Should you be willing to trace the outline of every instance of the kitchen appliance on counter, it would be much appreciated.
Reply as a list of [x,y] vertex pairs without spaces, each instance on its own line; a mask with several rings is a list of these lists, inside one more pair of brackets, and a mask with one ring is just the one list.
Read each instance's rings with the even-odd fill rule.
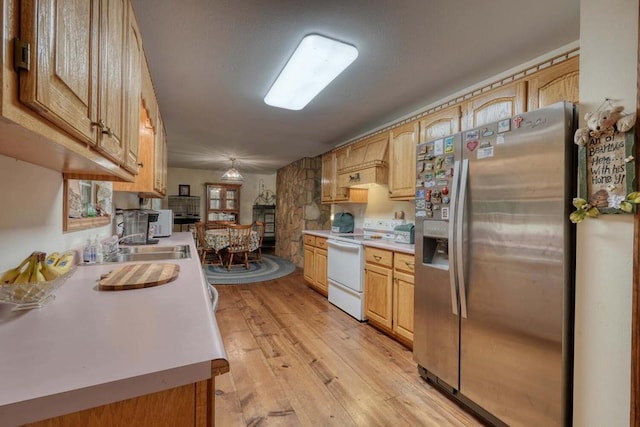
[[157,221],[159,212],[145,209],[127,209],[123,211],[123,230],[122,244],[134,245],[157,244],[159,241],[150,237],[150,224]]
[[169,209],[157,209],[158,215],[157,221],[151,223],[150,226],[151,231],[150,233],[150,237],[162,237],[160,238],[169,237],[172,235],[173,223],[173,211]]
[[416,235],[414,359],[422,376],[495,425],[521,425],[552,426],[571,425],[574,272],[574,249],[573,228],[569,220],[574,183],[576,149],[572,140],[576,122],[573,104],[559,103],[551,106],[433,141],[417,144]]
[[413,244],[415,243],[415,228],[414,224],[402,224],[394,227],[394,241],[398,243]]
[[332,233],[353,233],[354,229],[354,219],[352,214],[347,212],[340,212],[334,214],[334,219],[332,225]]

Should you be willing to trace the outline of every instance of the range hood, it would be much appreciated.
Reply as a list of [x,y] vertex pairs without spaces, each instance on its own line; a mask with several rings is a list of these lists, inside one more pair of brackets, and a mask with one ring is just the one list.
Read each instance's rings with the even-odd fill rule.
[[388,184],[388,133],[383,133],[346,147],[347,151],[337,166],[338,182],[338,187],[345,187],[366,188],[374,184]]

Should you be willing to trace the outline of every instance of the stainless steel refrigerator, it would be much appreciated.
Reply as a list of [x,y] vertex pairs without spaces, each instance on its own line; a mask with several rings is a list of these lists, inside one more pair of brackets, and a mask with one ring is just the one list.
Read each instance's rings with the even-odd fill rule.
[[572,141],[575,124],[575,105],[563,102],[438,140],[417,145],[415,310],[414,357],[422,376],[495,425],[550,426],[570,425],[573,346],[573,298],[574,246],[573,227],[569,219],[572,198],[575,192],[575,146]]

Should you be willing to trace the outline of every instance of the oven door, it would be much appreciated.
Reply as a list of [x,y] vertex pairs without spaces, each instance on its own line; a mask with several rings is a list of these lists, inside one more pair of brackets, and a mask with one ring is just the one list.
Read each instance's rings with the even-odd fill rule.
[[363,250],[363,246],[360,244],[349,243],[330,239],[328,241],[328,279],[352,290],[359,293],[363,292],[363,281],[364,267],[363,263],[364,259]]

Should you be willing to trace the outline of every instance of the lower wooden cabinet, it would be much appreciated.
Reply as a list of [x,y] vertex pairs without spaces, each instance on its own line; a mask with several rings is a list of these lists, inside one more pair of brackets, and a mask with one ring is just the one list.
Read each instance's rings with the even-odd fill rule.
[[395,252],[394,257],[394,272],[393,319],[393,333],[402,338],[408,342],[413,343],[414,319],[414,256],[409,254]]
[[398,340],[411,347],[413,343],[414,299],[414,255],[375,248],[365,247],[365,312],[370,324],[392,336]]
[[304,278],[308,285],[326,297],[328,294],[327,267],[327,239],[322,237],[309,235],[304,235]]
[[141,427],[172,426],[182,426],[205,427],[215,425],[215,377],[229,371],[229,363],[225,360],[215,360],[211,362],[212,375],[210,379],[188,384],[181,386],[120,401],[27,424],[23,427],[56,427],[67,426],[71,427],[135,426]]

